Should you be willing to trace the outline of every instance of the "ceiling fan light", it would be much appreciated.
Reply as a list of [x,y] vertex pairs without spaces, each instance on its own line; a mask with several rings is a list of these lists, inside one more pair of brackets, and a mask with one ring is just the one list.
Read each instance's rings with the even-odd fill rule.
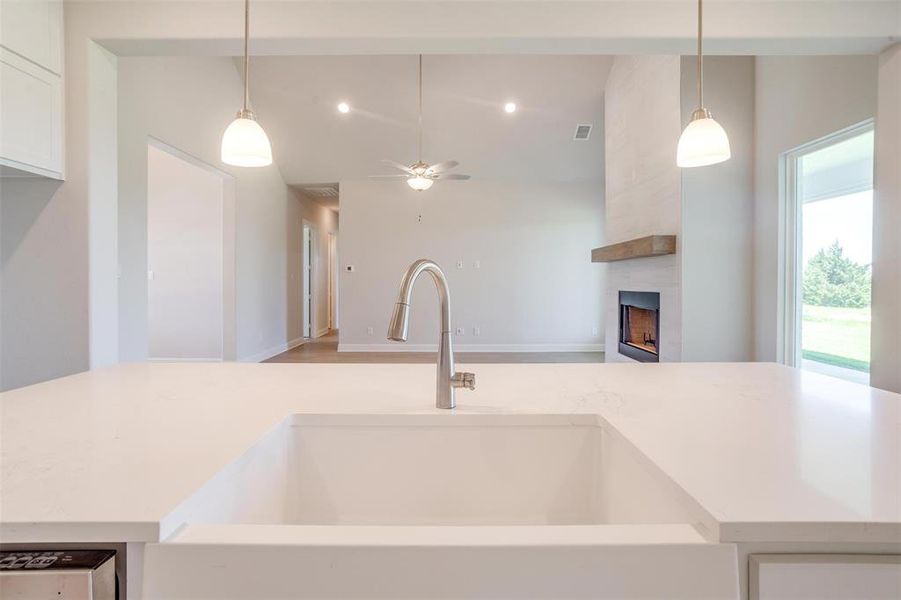
[[677,165],[683,168],[700,167],[719,163],[730,159],[731,151],[728,136],[723,128],[706,110],[700,109],[695,114],[680,136],[677,148]]
[[267,135],[261,126],[251,116],[240,112],[238,117],[229,125],[222,137],[221,150],[221,159],[225,164],[242,167],[260,167],[272,165],[272,154],[270,142]]
[[432,179],[419,175],[408,178],[406,181],[410,188],[416,191],[423,191],[427,190],[432,186],[434,182]]

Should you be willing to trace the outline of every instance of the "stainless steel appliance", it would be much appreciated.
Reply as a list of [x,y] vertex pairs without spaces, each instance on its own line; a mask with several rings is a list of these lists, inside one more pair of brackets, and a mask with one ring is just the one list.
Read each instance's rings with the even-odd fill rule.
[[51,551],[0,551],[0,599],[10,600],[117,600],[117,587],[115,567],[115,550],[73,550]]

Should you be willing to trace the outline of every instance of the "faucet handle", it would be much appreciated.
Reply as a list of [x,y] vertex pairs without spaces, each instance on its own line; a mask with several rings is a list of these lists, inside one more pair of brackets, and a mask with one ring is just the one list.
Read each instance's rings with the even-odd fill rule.
[[456,388],[462,387],[471,390],[475,390],[475,374],[468,372],[456,372],[452,379],[452,385]]

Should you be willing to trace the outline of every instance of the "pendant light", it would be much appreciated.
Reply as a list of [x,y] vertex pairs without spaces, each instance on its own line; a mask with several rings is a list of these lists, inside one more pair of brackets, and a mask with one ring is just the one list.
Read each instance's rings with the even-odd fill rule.
[[731,152],[728,137],[725,131],[719,123],[713,119],[709,111],[704,107],[703,98],[703,62],[702,39],[702,23],[703,17],[702,0],[698,0],[698,31],[697,78],[698,108],[692,113],[690,121],[681,134],[677,149],[677,165],[684,168],[705,166],[727,161],[731,156]]
[[237,113],[237,117],[228,127],[222,137],[221,150],[221,159],[225,164],[242,167],[260,167],[272,165],[272,154],[269,139],[262,127],[257,123],[254,113],[248,108],[249,102],[249,55],[248,51],[249,33],[249,0],[245,0],[244,5],[245,10],[244,45],[244,93],[243,108]]

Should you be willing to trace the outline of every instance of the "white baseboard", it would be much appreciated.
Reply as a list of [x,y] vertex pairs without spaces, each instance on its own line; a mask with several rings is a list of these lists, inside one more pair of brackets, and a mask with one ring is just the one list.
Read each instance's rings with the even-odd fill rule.
[[165,357],[148,357],[147,362],[165,362],[169,363],[173,362],[186,363],[196,363],[219,362],[223,362],[223,359],[218,357],[200,358],[187,358]]
[[[454,344],[454,352],[489,353],[487,352],[508,353],[564,352],[604,352],[604,344],[597,344]],[[405,343],[357,344],[339,343],[338,352],[379,352],[392,353],[437,352],[437,344],[409,344]]]
[[285,343],[277,345],[252,355],[246,357],[240,358],[238,362],[261,362],[286,351],[301,345],[307,341],[302,337],[300,338],[296,338]]

